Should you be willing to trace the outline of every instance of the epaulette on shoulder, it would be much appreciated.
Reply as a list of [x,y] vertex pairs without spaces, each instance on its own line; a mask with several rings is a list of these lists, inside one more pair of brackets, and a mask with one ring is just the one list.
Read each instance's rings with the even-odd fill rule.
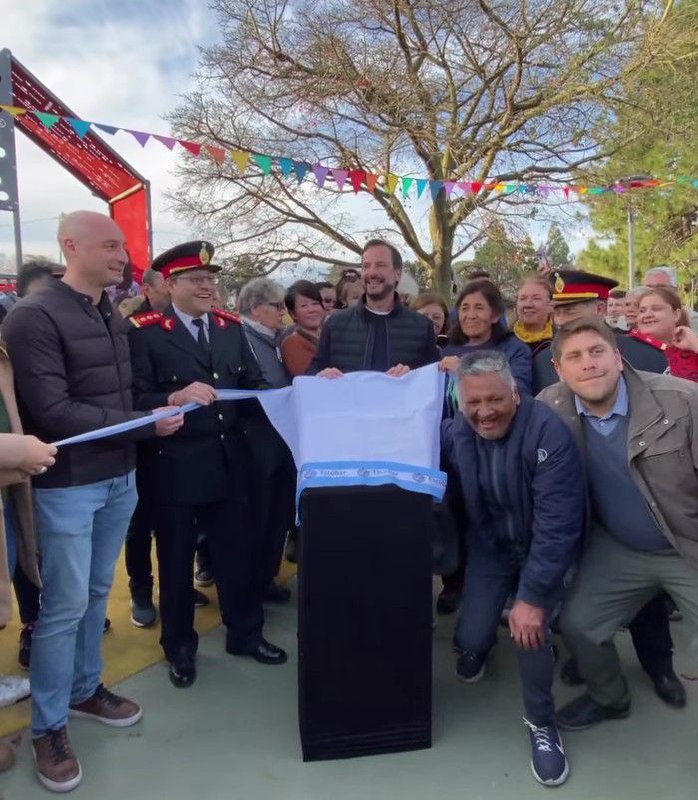
[[160,322],[164,319],[164,315],[162,313],[154,311],[146,312],[132,315],[129,319],[130,321],[135,327],[140,328],[148,327]]
[[214,308],[212,310],[212,314],[217,317],[242,326],[242,321],[240,317],[236,314],[232,312],[222,309]]

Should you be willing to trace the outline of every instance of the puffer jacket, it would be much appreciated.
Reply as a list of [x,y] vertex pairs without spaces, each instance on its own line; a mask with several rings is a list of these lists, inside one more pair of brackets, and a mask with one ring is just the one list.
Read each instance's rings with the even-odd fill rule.
[[[91,297],[76,291],[60,280],[51,280],[37,292],[17,303],[3,322],[2,333],[14,372],[18,405],[25,432],[51,442],[143,416],[144,412],[133,412],[131,390],[132,378],[126,323],[113,309],[107,295],[103,294],[99,307],[94,305]],[[34,488],[51,488],[83,485],[123,475],[136,467],[134,439],[145,438],[154,435],[154,425],[147,425],[130,434],[59,448],[55,466],[33,480]]]
[[[370,361],[373,344],[373,330],[368,317],[369,313],[363,299],[355,307],[335,312],[324,323],[317,350],[307,374],[314,375],[326,368],[333,367],[345,373],[370,369]],[[414,369],[439,361],[439,354],[432,324],[428,318],[401,305],[396,295],[395,307],[386,317],[388,335],[388,361],[391,366],[402,364]]]

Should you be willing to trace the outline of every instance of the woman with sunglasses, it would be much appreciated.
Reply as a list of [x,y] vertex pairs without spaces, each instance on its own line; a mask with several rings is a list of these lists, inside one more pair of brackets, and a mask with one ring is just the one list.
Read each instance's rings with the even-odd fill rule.
[[265,380],[271,388],[282,388],[290,384],[290,378],[282,362],[280,347],[280,338],[284,325],[285,306],[283,289],[273,281],[266,278],[257,278],[250,281],[241,289],[238,299],[238,310],[243,320],[245,334],[262,372]]

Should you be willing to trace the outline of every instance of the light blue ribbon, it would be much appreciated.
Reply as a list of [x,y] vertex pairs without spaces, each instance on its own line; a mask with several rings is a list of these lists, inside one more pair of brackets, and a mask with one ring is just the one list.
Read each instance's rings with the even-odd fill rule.
[[[78,444],[118,435],[150,425],[160,420],[175,416],[180,413],[187,413],[202,407],[198,404],[193,402],[179,407],[173,407],[146,415],[126,422],[116,424],[53,442],[54,446],[59,447]],[[281,390],[218,390],[218,400],[223,401],[254,398],[262,394],[270,394]]]

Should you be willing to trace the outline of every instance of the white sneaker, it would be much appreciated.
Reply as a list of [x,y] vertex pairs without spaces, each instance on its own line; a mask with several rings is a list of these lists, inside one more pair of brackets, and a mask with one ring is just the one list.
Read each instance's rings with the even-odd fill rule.
[[4,707],[9,706],[30,696],[30,683],[28,679],[22,676],[8,675],[0,675],[0,707]]

